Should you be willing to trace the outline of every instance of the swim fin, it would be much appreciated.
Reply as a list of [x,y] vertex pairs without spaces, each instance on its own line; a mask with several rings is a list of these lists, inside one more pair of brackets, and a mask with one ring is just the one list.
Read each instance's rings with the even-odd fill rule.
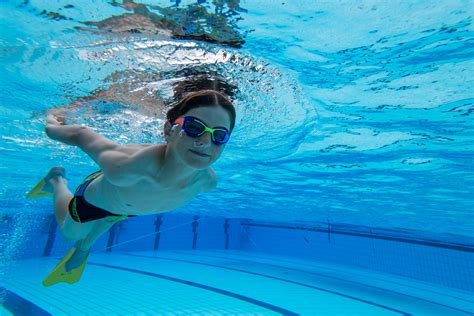
[[38,198],[52,195],[53,194],[52,192],[44,191],[43,190],[43,189],[46,184],[45,180],[43,179],[36,184],[36,186],[25,196],[28,198]]
[[82,264],[78,267],[70,271],[66,271],[65,265],[74,253],[77,247],[73,247],[64,257],[48,276],[43,280],[42,284],[46,287],[54,285],[58,283],[63,282],[70,284],[73,284],[79,281],[81,277],[86,264],[87,259],[89,255],[88,253]]
[[49,171],[47,175],[37,183],[33,189],[25,196],[28,198],[38,198],[52,195],[53,193],[53,188],[52,187],[48,190],[45,190],[45,186],[51,186],[47,181],[49,181],[52,177],[59,176],[65,177],[65,171],[63,167],[54,167],[49,170]]

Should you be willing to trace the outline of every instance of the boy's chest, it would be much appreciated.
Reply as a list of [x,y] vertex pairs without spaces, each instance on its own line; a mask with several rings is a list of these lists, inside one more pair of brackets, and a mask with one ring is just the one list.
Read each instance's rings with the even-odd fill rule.
[[122,188],[119,193],[120,197],[119,199],[124,209],[125,210],[137,212],[137,214],[149,214],[168,211],[182,206],[188,202],[202,191],[202,187],[205,183],[201,178],[191,183],[185,184],[179,184],[171,186],[163,186],[158,183],[139,183],[135,186],[131,188]]

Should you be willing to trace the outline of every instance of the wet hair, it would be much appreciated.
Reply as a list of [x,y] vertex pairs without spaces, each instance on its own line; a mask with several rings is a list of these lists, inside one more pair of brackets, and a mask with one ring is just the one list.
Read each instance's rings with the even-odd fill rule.
[[236,114],[235,109],[230,99],[223,94],[218,91],[214,90],[201,90],[199,91],[191,92],[187,94],[181,99],[172,106],[168,111],[166,115],[168,121],[172,123],[178,118],[186,113],[190,110],[194,108],[205,107],[220,106],[227,111],[230,117],[230,132],[232,132],[235,124]]
[[204,90],[212,90],[217,91],[229,98],[233,99],[238,91],[238,87],[233,83],[229,82],[229,78],[224,78],[219,74],[204,67],[198,66],[194,66],[167,73],[162,75],[163,78],[181,78],[181,80],[175,81],[173,84],[174,102],[181,100],[189,93]]

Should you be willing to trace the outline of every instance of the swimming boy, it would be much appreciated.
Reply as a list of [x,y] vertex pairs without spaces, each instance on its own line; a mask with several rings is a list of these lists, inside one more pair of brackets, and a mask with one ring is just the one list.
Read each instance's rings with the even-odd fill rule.
[[46,134],[52,139],[78,147],[90,156],[99,165],[100,170],[86,178],[73,195],[68,189],[63,167],[53,167],[45,178],[29,193],[27,197],[38,197],[46,195],[53,195],[54,211],[61,233],[67,241],[76,241],[75,245],[47,278],[42,282],[46,287],[60,282],[75,283],[80,279],[90,250],[95,241],[117,221],[130,216],[153,214],[164,212],[180,207],[200,193],[213,190],[217,183],[216,175],[210,165],[219,158],[231,133],[235,123],[235,110],[230,100],[222,94],[213,90],[205,90],[188,94],[167,112],[167,121],[164,127],[165,144],[140,144],[120,145],[95,132],[88,127],[66,124],[65,118],[59,115],[49,114],[47,118]]

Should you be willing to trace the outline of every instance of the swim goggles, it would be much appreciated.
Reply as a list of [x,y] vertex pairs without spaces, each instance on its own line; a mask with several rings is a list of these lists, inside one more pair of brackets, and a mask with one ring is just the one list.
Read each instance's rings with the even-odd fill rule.
[[196,138],[199,137],[205,133],[210,133],[211,135],[212,142],[217,145],[224,144],[228,142],[230,135],[229,131],[223,127],[219,127],[211,128],[205,125],[202,121],[195,117],[191,116],[187,116],[183,117],[180,117],[174,121],[174,124],[178,124],[181,125],[186,134],[190,137]]

